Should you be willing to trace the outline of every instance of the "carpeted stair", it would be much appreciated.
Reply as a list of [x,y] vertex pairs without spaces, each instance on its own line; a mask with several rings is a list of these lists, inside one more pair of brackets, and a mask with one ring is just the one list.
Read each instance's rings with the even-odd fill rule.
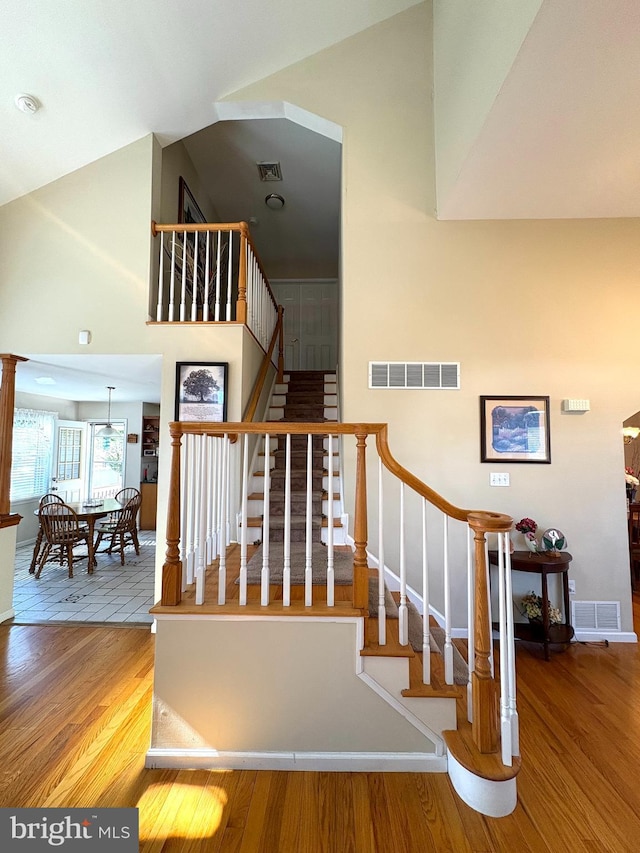
[[[316,423],[325,422],[324,411],[325,407],[324,396],[325,373],[321,371],[290,371],[282,421]],[[307,468],[307,446],[308,440],[306,435],[293,435],[291,439],[291,542],[304,542],[306,538]],[[270,542],[282,543],[284,539],[286,454],[286,437],[280,437],[274,453],[275,464],[271,471],[270,510]],[[322,514],[322,483],[325,455],[322,436],[312,436],[312,541],[318,544],[321,540]]]

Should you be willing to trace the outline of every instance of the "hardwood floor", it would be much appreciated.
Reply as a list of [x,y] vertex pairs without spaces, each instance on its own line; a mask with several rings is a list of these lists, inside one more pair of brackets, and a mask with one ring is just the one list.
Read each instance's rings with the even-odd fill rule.
[[[640,651],[637,645],[576,645],[546,662],[536,653],[519,646],[517,660],[523,767],[518,779],[519,802],[513,814],[503,819],[486,819],[463,804],[452,791],[447,775],[233,771],[229,772],[144,770],[144,757],[149,741],[154,637],[145,629],[10,625],[0,625],[0,807],[49,806],[132,806],[139,807],[141,851],[261,851],[265,853],[334,852],[418,853],[424,851],[552,851],[625,853],[640,848],[640,788],[636,782],[640,761]],[[640,598],[634,597],[635,626],[640,627]]]

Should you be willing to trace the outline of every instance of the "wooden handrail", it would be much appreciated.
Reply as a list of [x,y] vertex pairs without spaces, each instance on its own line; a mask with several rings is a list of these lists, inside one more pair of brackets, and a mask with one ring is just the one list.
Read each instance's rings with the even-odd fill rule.
[[[254,385],[253,391],[243,418],[243,422],[251,422],[254,416],[264,387],[269,365],[272,361],[272,357],[275,346],[277,340],[282,340],[283,322],[283,316],[284,310],[282,306],[278,306],[278,317],[268,350],[264,355],[259,372]],[[282,381],[282,372],[280,362],[280,354],[279,352],[278,377],[278,381]]]
[[2,369],[0,388],[0,528],[16,525],[21,519],[21,515],[10,513],[10,491],[15,395],[15,375],[17,362],[29,361],[27,358],[11,354],[0,354]]
[[156,236],[163,232],[167,233],[176,232],[185,232],[189,233],[213,231],[229,231],[240,232],[248,227],[247,223],[243,222],[227,223],[189,223],[161,224],[152,220],[151,225],[152,236]]

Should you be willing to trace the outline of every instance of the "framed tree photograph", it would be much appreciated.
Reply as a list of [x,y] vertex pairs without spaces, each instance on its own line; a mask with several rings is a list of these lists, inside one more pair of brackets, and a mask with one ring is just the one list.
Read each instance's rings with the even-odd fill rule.
[[549,396],[534,397],[528,396],[480,396],[481,462],[508,462],[551,463],[550,437]]
[[226,422],[228,369],[228,363],[181,362],[176,364],[175,421]]

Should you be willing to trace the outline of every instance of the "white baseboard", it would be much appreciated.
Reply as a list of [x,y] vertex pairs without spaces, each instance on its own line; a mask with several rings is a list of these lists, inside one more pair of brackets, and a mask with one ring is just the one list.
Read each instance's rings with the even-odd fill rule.
[[12,607],[0,613],[0,624],[10,619],[15,617],[15,611],[13,607]]
[[432,753],[329,753],[303,752],[229,752],[210,749],[170,749],[150,748],[146,754],[145,768],[218,769],[290,770],[342,772],[447,772],[447,760],[445,756],[437,756]]
[[597,643],[605,640],[611,643],[638,643],[638,637],[636,633],[632,632],[623,632],[619,631],[601,632],[577,631],[575,634],[575,639],[580,642],[590,642]]

